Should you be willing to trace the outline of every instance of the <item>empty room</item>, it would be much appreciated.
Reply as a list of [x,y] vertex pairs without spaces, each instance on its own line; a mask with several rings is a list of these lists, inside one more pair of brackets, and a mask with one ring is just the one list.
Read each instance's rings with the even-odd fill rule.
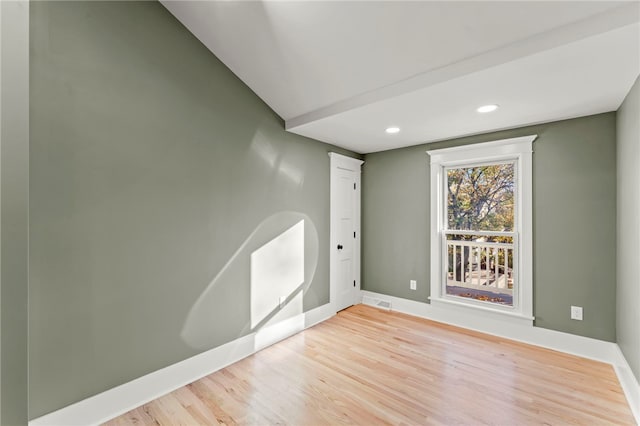
[[540,425],[636,425],[640,423],[640,1],[241,1],[186,0],[70,1],[0,0],[0,422],[1,426],[144,425]]

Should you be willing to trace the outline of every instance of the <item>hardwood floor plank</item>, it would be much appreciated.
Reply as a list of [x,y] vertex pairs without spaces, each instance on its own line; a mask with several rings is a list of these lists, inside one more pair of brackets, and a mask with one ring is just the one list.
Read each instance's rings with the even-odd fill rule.
[[333,318],[210,375],[110,421],[107,425],[307,425],[453,425],[457,424],[526,425],[543,424],[556,425],[633,425],[634,420],[612,366],[607,364],[419,318],[358,305],[341,312]]

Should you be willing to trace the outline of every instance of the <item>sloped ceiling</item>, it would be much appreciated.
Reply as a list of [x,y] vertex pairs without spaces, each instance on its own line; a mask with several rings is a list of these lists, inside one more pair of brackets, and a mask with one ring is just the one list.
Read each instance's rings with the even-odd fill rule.
[[[640,72],[640,2],[583,1],[551,2],[527,1],[498,2],[314,1],[162,1],[177,18],[262,99],[286,121],[287,130],[362,153],[366,153],[483,132],[616,110]],[[483,104],[501,105],[494,113],[478,114],[475,109]],[[400,132],[392,136],[383,131],[390,126],[399,126]]]

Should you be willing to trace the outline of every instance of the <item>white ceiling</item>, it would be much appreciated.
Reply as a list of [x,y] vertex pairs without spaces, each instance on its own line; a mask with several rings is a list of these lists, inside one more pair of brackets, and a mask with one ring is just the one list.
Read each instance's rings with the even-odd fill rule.
[[[278,114],[285,119],[289,131],[365,153],[513,127],[616,110],[640,72],[640,2],[552,1],[513,1],[509,2],[461,1],[180,1],[161,1],[203,43]],[[477,114],[476,107],[493,102],[502,107],[491,114]],[[388,136],[383,130],[392,124],[401,127],[401,133]]]

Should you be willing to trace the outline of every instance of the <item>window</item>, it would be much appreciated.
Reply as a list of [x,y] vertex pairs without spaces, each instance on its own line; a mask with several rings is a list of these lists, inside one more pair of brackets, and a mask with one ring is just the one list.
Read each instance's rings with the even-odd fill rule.
[[528,136],[467,146],[428,151],[430,156],[431,176],[431,302],[447,303],[483,311],[491,311],[532,320],[532,268],[531,179],[532,143],[536,136]]
[[446,273],[445,293],[452,296],[463,297],[500,305],[513,306],[513,292],[516,282],[517,259],[514,228],[515,192],[515,161],[510,161],[505,163],[491,163],[482,165],[468,166],[445,167],[446,187],[446,214],[447,222],[444,230]]

